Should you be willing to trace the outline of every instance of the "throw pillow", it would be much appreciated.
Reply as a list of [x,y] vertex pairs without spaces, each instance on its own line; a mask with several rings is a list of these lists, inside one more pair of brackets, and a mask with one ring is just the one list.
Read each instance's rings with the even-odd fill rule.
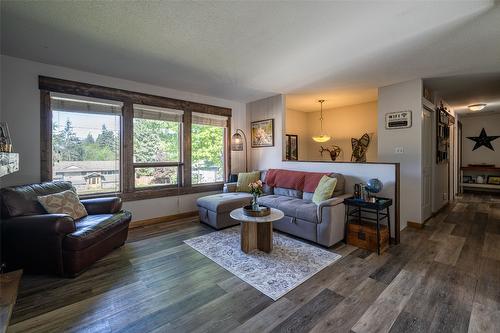
[[62,192],[61,192],[43,196],[38,196],[38,200],[45,209],[49,214],[66,214],[70,216],[75,220],[84,217],[88,215],[87,211],[83,205],[80,201],[77,194],[71,190],[67,190]]
[[336,178],[332,178],[325,175],[321,179],[317,187],[314,192],[313,196],[312,201],[317,204],[330,198],[331,198],[338,180]]
[[238,175],[237,188],[237,192],[250,192],[250,190],[248,186],[249,184],[257,181],[260,177],[260,171],[252,171],[254,172],[243,173],[239,173]]

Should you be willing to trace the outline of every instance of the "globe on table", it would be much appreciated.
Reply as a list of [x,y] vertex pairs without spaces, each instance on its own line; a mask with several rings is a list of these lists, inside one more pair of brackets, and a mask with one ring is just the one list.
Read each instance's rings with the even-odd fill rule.
[[374,178],[375,179],[369,179],[366,184],[366,190],[371,193],[378,193],[382,190],[383,186],[382,182],[378,179]]

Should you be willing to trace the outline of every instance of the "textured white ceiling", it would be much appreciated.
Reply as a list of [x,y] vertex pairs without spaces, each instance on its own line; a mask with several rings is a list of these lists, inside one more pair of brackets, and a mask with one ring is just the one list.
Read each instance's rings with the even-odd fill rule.
[[[297,95],[301,101],[311,100],[310,108],[315,108],[317,98],[327,96],[331,107],[376,99],[376,87],[421,77],[492,71],[500,69],[500,8],[491,1],[435,1],[305,2],[251,2],[89,1],[58,2],[54,1],[1,1],[1,53],[5,54],[117,77],[234,100],[246,102],[279,93]],[[300,108],[307,108],[306,102]]]

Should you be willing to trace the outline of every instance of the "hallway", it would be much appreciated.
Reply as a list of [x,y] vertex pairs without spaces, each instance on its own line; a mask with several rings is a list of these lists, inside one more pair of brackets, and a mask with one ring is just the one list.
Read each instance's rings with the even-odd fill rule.
[[[421,327],[416,331],[437,331],[460,332],[498,332],[500,328],[500,195],[479,195],[466,193],[460,197],[444,211],[429,221],[421,232],[426,235],[417,247],[421,251],[422,261],[426,262],[425,257],[432,260],[421,267],[426,272],[391,331],[413,331],[410,327],[414,328]],[[433,322],[430,327],[427,322]]]

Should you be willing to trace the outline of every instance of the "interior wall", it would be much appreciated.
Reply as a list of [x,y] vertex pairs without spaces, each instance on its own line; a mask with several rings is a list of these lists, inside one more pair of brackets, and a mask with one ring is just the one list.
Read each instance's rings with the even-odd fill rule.
[[[323,114],[324,120],[323,125],[325,133],[331,136],[333,139],[326,143],[318,143],[313,141],[311,137],[308,138],[308,149],[309,155],[307,159],[317,161],[321,160],[328,161],[332,161],[327,151],[321,156],[320,151],[321,145],[325,148],[333,145],[337,145],[342,149],[342,153],[336,161],[351,161],[352,149],[351,138],[359,139],[365,133],[369,134],[370,138],[370,143],[366,154],[367,162],[372,162],[377,161],[378,156],[377,151],[377,102],[370,102],[361,104],[353,105],[331,109],[323,110]],[[312,135],[320,132],[320,112],[308,112],[307,122],[309,133]]]
[[500,136],[500,113],[486,113],[480,114],[465,115],[461,116],[462,128],[462,165],[466,166],[469,164],[479,164],[483,163],[490,164],[494,164],[498,167],[500,167],[500,138],[490,142],[495,150],[493,151],[483,146],[473,151],[473,149],[475,142],[466,137],[478,137],[482,129],[484,128],[488,136]]
[[277,95],[249,103],[246,106],[248,125],[248,131],[249,147],[251,141],[250,122],[268,119],[274,119],[274,147],[250,148],[250,160],[251,170],[261,170],[269,168],[277,168],[281,163],[284,158],[283,148],[284,126],[284,95]]
[[[294,170],[320,172],[337,172],[343,174],[346,179],[346,192],[352,193],[354,184],[361,182],[365,182],[369,179],[374,178],[380,179],[384,187],[382,192],[378,195],[395,199],[396,193],[396,164],[362,163],[351,163],[282,161],[282,130],[284,121],[285,109],[284,100],[281,94],[268,98],[253,102],[247,104],[247,118],[251,121],[273,118],[275,122],[275,136],[276,134],[275,146],[270,148],[252,148],[252,170],[265,170],[271,168],[280,168]],[[390,209],[392,218],[396,217],[394,204]]]
[[330,154],[325,151],[322,156],[320,152],[321,146],[327,148],[336,145],[340,147],[342,151],[336,161],[351,161],[352,149],[351,138],[359,138],[365,133],[369,134],[370,138],[370,142],[367,153],[367,161],[372,162],[377,161],[378,156],[377,151],[377,102],[365,103],[323,110],[323,114],[324,120],[323,124],[324,132],[333,138],[328,143],[318,143],[312,140],[312,136],[320,132],[320,112],[304,112],[293,110],[287,108],[286,117],[286,133],[299,134],[299,160],[310,161],[331,161]]
[[[220,106],[232,108],[232,130],[238,127],[245,128],[247,123],[245,105],[241,103],[142,83],[55,66],[2,55],[0,61],[1,67],[1,120],[8,123],[13,143],[13,149],[20,154],[20,167],[19,171],[1,178],[1,187],[6,186],[40,182],[40,96],[38,86],[38,76],[42,75],[123,89]],[[144,200],[124,203],[124,208],[132,211],[134,220],[140,220],[192,211],[196,209],[195,198],[205,194],[200,194]],[[232,152],[232,172],[244,171],[244,163],[243,152]]]
[[310,133],[308,124],[308,113],[289,109],[286,110],[285,124],[286,134],[298,135],[298,160],[310,160],[309,154],[310,152],[308,148],[309,143],[310,139]]
[[[422,114],[422,79],[414,80],[379,88],[378,93],[378,158],[379,162],[396,162],[400,163],[401,195],[401,226],[405,227],[408,221],[421,223],[422,191]],[[392,112],[403,111],[406,110],[412,110],[412,127],[404,129],[385,129],[385,114]],[[402,148],[404,153],[397,153],[395,148]]]

